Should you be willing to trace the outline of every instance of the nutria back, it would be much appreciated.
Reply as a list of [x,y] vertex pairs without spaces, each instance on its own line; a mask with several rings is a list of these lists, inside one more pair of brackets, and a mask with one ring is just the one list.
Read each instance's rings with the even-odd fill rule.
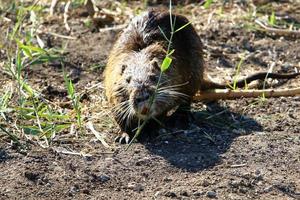
[[[168,47],[168,42],[162,33],[159,28],[160,27],[169,39],[171,30],[169,13],[151,10],[143,14],[134,18],[118,37],[109,56],[107,65],[104,74],[105,93],[116,119],[120,125],[124,124],[128,124],[137,119],[143,119],[149,115],[155,117],[165,114],[173,108],[189,101],[194,94],[199,90],[203,79],[203,61],[202,44],[199,37],[191,24],[174,34],[171,49],[176,50],[171,56],[173,60],[169,69],[162,75],[159,86],[158,92],[152,105],[149,103],[157,85],[160,72],[160,67],[166,54]],[[176,20],[175,26],[175,30],[185,25],[189,22],[184,16],[178,15],[172,15],[173,20]]]

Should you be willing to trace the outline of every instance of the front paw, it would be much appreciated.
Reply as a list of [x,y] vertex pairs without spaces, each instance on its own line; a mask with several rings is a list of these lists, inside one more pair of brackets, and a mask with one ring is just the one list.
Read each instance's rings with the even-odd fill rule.
[[121,130],[118,134],[117,138],[116,136],[114,140],[116,141],[114,142],[117,142],[121,144],[129,144],[130,138],[130,136],[126,133],[122,131]]

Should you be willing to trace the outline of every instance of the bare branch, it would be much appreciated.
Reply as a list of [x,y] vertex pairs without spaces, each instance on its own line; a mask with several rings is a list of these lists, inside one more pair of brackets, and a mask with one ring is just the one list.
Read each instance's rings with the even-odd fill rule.
[[296,38],[300,38],[300,31],[293,30],[281,29],[274,28],[270,27],[268,27],[259,20],[257,19],[255,20],[256,24],[257,24],[262,28],[263,28],[264,31],[272,33],[279,35],[286,36],[291,36]]
[[294,96],[300,96],[300,87],[295,87],[297,88],[287,89],[275,89],[255,90],[240,90],[220,89],[202,91],[196,94],[193,98],[194,101],[208,100],[229,99],[234,99],[243,97],[247,98],[254,97],[258,97],[264,95],[265,97],[269,97]]

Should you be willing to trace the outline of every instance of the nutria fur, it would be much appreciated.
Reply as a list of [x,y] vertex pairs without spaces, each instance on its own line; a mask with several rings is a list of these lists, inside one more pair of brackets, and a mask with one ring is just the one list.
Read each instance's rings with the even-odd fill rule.
[[[179,31],[175,33],[172,42],[172,49],[176,50],[171,56],[173,60],[171,66],[163,75],[160,82],[158,93],[152,105],[149,105],[157,84],[160,71],[160,67],[167,51],[168,43],[159,29],[161,28],[168,38],[170,38],[170,17],[169,12],[163,12],[151,10],[141,15],[135,17],[123,31],[115,43],[109,56],[107,65],[104,74],[105,93],[112,110],[114,117],[120,126],[122,130],[132,135],[132,130],[136,128],[138,119],[142,120],[149,116],[157,118],[165,115],[170,110],[182,105],[188,105],[197,91],[212,88],[226,88],[225,84],[221,85],[208,81],[204,75],[204,68],[202,46],[200,39],[195,30],[191,24]],[[178,15],[171,15],[174,21],[176,16],[175,30],[188,23],[188,21],[184,16]],[[246,79],[248,83],[256,79],[265,78],[266,73],[259,73]],[[270,74],[269,77],[274,78],[290,78],[275,74]],[[245,80],[237,82],[237,86],[241,87],[245,84]]]

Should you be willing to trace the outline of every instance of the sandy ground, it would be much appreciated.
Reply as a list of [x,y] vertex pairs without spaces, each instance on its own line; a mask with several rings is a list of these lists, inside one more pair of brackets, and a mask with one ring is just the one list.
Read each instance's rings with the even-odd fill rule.
[[[192,110],[195,119],[189,131],[169,135],[143,144],[135,143],[128,151],[124,151],[124,145],[114,144],[113,139],[117,130],[114,126],[103,126],[106,117],[98,118],[102,102],[102,88],[88,94],[83,103],[94,120],[96,129],[108,135],[110,148],[106,148],[90,134],[79,138],[67,139],[57,136],[49,148],[44,149],[35,143],[29,143],[29,148],[25,151],[18,151],[5,136],[0,139],[0,199],[236,199],[268,199],[273,200],[300,199],[300,97],[278,98],[270,98],[263,101],[259,98],[230,100],[207,103],[194,102]],[[217,14],[217,5],[207,10],[193,4],[183,6],[176,6],[177,12],[184,14],[193,22],[204,44],[205,58],[208,73],[219,81],[231,79],[235,73],[235,66],[240,61],[239,54],[245,53],[249,56],[242,65],[241,74],[245,75],[258,71],[266,71],[272,62],[275,62],[274,72],[292,72],[296,66],[299,70],[300,54],[299,39],[282,37],[248,29],[243,18],[246,8],[235,5],[225,8],[222,15]],[[67,40],[49,35],[40,35],[44,39],[48,38],[52,46],[59,47],[66,45],[65,56],[65,68],[70,75],[78,91],[101,82],[103,69],[110,49],[119,31],[110,31],[102,32],[92,31],[81,22],[87,17],[79,14],[80,8],[73,10],[69,22],[72,29],[72,35],[77,40]],[[66,99],[62,69],[58,63],[48,63],[28,69],[28,81],[37,89],[54,101]],[[43,24],[44,30],[65,34],[61,19]],[[300,85],[300,78],[293,80],[275,83],[275,86],[285,88]],[[274,8],[285,7],[279,11],[293,14],[295,20],[300,19],[300,13],[288,11],[294,6],[276,4]],[[81,152],[90,155],[84,156],[67,154],[63,151]]]

